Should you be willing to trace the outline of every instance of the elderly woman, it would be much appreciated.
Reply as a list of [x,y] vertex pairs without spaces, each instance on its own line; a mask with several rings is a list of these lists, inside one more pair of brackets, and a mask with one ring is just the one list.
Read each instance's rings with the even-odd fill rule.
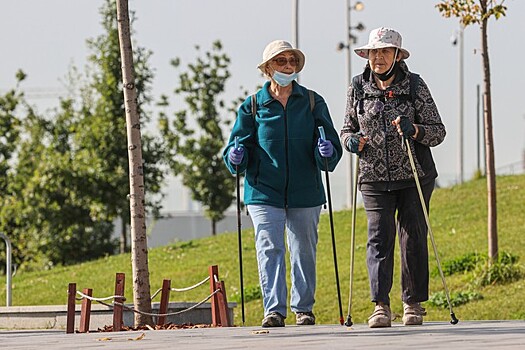
[[[437,174],[430,148],[443,142],[446,132],[435,103],[425,82],[416,74],[410,72],[404,60],[410,56],[409,52],[403,48],[401,35],[393,29],[381,27],[372,31],[367,45],[354,49],[359,56],[368,60],[363,73],[353,79],[352,85],[348,90],[345,120],[339,137],[346,150],[358,155],[360,171],[358,181],[368,219],[367,262],[372,302],[377,304],[368,321],[370,327],[391,327],[390,293],[393,279],[394,249],[397,228],[401,253],[401,282],[404,313],[403,320],[404,325],[421,325],[426,311],[419,303],[428,300],[428,265],[427,228],[424,214],[407,152],[412,152],[427,209]],[[405,149],[403,137],[409,139],[410,149]]]
[[[223,154],[226,165],[232,173],[245,173],[244,200],[255,229],[255,241],[260,283],[263,297],[264,316],[262,327],[284,327],[287,314],[287,302],[285,230],[290,257],[291,275],[290,308],[296,315],[296,325],[314,325],[316,320],[313,311],[316,286],[316,253],[318,238],[317,229],[321,207],[326,201],[321,176],[321,170],[333,171],[341,157],[342,151],[337,132],[334,128],[327,105],[321,96],[298,84],[295,80],[305,64],[305,56],[299,49],[295,49],[286,41],[278,40],[268,44],[264,50],[262,61],[257,67],[269,79],[262,88],[244,101],[241,105],[227,145]],[[319,125],[325,129],[326,139],[321,138],[318,131]],[[235,149],[235,140],[238,136],[239,146]]]

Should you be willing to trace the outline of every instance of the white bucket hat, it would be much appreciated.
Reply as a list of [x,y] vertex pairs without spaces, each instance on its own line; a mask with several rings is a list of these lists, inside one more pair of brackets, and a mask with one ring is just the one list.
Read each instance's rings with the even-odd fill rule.
[[368,59],[369,57],[369,50],[389,47],[398,48],[402,53],[402,60],[407,58],[411,55],[406,49],[402,48],[402,38],[400,34],[396,31],[390,28],[382,27],[375,29],[370,32],[368,44],[353,50],[359,56]]
[[268,62],[278,55],[283,52],[289,51],[293,52],[299,61],[296,68],[296,73],[300,72],[303,68],[305,63],[305,57],[303,53],[299,49],[293,48],[289,42],[281,40],[277,40],[272,42],[267,45],[263,52],[263,59],[261,63],[256,67],[264,73],[264,68]]

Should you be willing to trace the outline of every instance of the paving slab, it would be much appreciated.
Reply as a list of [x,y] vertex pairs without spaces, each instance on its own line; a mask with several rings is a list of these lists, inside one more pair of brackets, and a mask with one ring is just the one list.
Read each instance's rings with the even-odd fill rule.
[[295,326],[265,329],[258,327],[202,328],[171,330],[85,333],[67,334],[63,331],[55,330],[36,330],[0,331],[0,348],[12,350],[49,349],[57,350],[68,349],[137,349],[145,350],[152,349],[266,349],[352,349],[458,349],[525,349],[525,321],[461,321],[456,325],[440,322],[428,322],[421,326],[408,327],[396,322],[391,328],[377,329],[369,329],[366,324],[357,324],[351,327],[335,325]]

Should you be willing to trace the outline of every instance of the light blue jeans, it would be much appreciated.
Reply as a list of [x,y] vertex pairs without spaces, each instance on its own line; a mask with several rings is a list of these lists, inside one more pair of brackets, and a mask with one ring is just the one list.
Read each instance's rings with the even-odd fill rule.
[[306,208],[279,208],[266,205],[248,205],[248,210],[255,229],[255,241],[258,264],[259,277],[263,298],[263,304],[265,316],[272,312],[277,312],[286,317],[287,313],[287,293],[285,256],[286,250],[284,236],[286,227],[287,246],[290,252],[291,274],[291,288],[290,307],[293,312],[305,312],[312,311],[315,300],[314,298],[316,286],[316,254],[318,238],[317,230],[321,206]]

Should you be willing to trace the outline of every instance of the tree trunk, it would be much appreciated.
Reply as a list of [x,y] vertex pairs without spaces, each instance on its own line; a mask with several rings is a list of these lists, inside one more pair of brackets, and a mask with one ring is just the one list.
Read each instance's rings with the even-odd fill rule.
[[123,254],[127,252],[127,224],[124,217],[122,215],[121,218],[121,223],[120,244],[120,254]]
[[[484,100],[485,142],[487,187],[488,197],[488,255],[490,264],[498,260],[498,245],[497,222],[497,212],[496,181],[493,132],[491,97],[491,87],[490,66],[488,50],[488,21],[486,18],[482,20],[480,28],[481,29],[482,53],[484,77],[484,89],[485,87]],[[483,13],[487,13],[487,0],[481,0],[480,3],[483,9]]]
[[[133,61],[132,44],[131,44],[128,0],[117,0],[117,15],[122,71],[125,106],[128,149],[130,185],[130,202],[131,254],[133,278],[133,294],[135,310],[151,314],[151,302],[148,260],[148,255],[145,214],[145,197],[141,143],[140,122],[138,113]],[[135,313],[135,326],[153,325],[152,316]]]
[[215,220],[211,220],[211,226],[212,232],[212,236],[216,236],[216,224],[217,224]]

